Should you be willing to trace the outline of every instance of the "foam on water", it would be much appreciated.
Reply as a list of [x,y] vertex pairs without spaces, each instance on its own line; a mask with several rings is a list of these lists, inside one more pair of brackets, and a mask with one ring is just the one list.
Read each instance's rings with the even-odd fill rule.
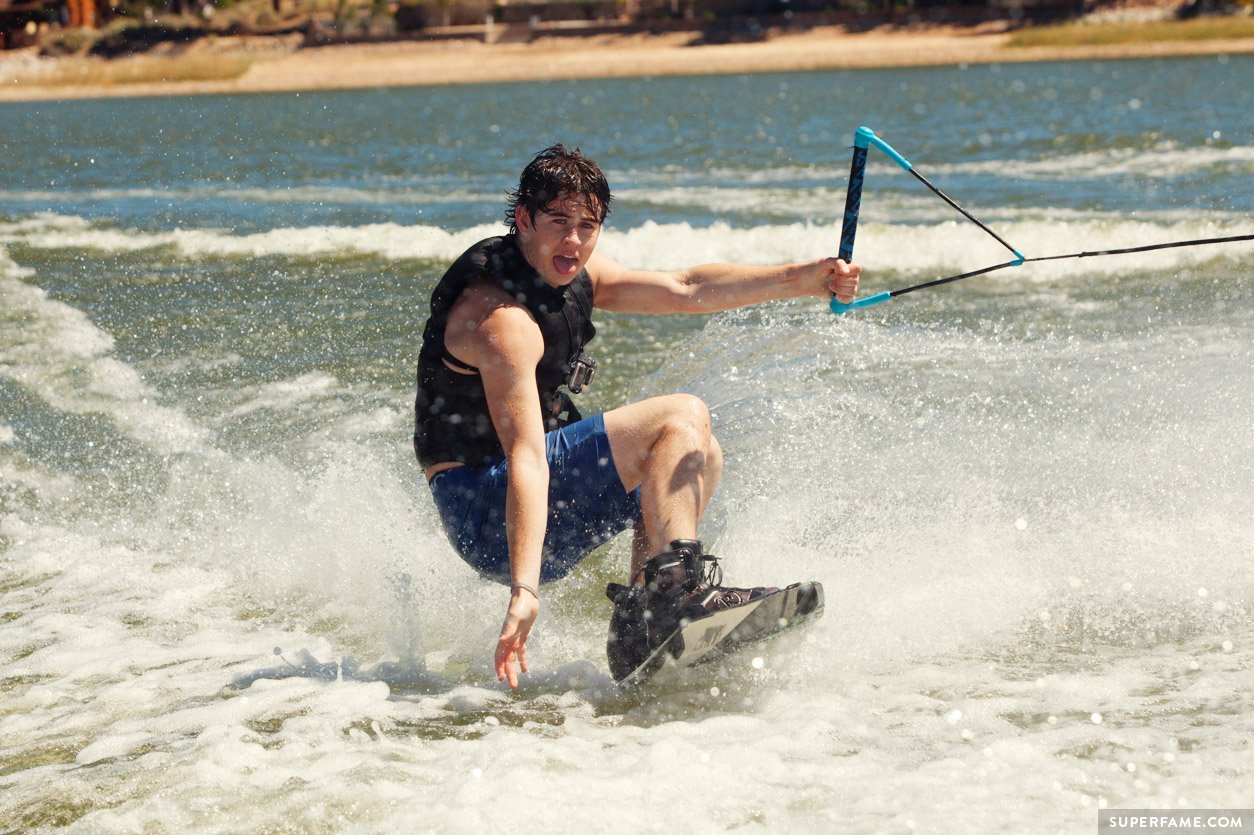
[[[1034,158],[951,161],[920,156],[905,146],[898,148],[925,176],[982,174],[1038,180],[1067,180],[1080,181],[1106,178],[1112,175],[1134,175],[1140,177],[1171,178],[1192,173],[1249,174],[1254,164],[1254,146],[1214,142],[1200,147],[1183,147],[1180,142],[1161,141],[1140,147],[1104,147],[1072,152],[1065,145],[1072,140],[1064,137],[1056,141],[1056,147]],[[767,165],[750,169],[716,166],[699,170],[675,166],[626,173],[625,177],[659,188],[677,180],[685,187],[691,185],[699,188],[713,180],[749,186],[777,186],[793,188],[805,183],[834,183],[843,184],[849,173],[848,162],[834,165]],[[877,183],[901,174],[901,168],[875,150],[868,157],[866,175]]]
[[[502,829],[631,831],[668,828],[963,832],[991,828],[1084,830],[1097,806],[1251,806],[1244,719],[1254,708],[1254,526],[1251,351],[1247,318],[1211,287],[1249,252],[1235,253],[1174,254],[1108,272],[1109,289],[1074,307],[1084,282],[1012,277],[1021,294],[964,297],[964,312],[938,323],[867,316],[836,319],[811,302],[714,317],[697,334],[666,344],[661,369],[629,397],[687,389],[710,403],[729,467],[704,534],[736,583],[820,578],[829,590],[826,617],[761,658],[738,657],[646,697],[617,692],[603,664],[604,579],[620,579],[628,546],[618,541],[569,579],[547,588],[523,691],[511,696],[494,680],[489,654],[506,596],[452,556],[404,443],[409,419],[404,405],[352,408],[390,398],[321,368],[199,392],[213,403],[189,415],[119,352],[116,340],[79,308],[48,297],[36,272],[1,260],[0,393],[26,408],[0,423],[0,818],[27,829],[67,822],[96,830],[322,828]],[[16,248],[169,247],[185,258],[356,249],[397,258],[444,259],[494,227],[424,237],[401,225],[328,230],[295,229],[248,236],[202,230],[146,236],[50,216],[4,233]],[[666,258],[765,261],[831,242],[833,229],[794,224],[744,231],[726,225],[648,224],[604,237],[615,258],[667,267]],[[1011,236],[1028,251],[1224,233],[1234,219],[1067,217],[1051,228],[1015,218]],[[866,255],[900,272],[957,267],[978,256],[952,224],[868,226]],[[34,442],[30,417],[95,416],[142,450],[81,468]],[[226,436],[248,421],[274,427],[262,443]],[[1199,298],[1155,297],[1159,285],[1196,284]],[[163,359],[232,367],[231,354]]]
[[5,324],[5,361],[0,367],[0,376],[30,390],[58,410],[77,414],[103,412],[110,414],[126,432],[164,454],[195,449],[203,441],[204,433],[187,421],[181,413],[154,403],[156,394],[133,368],[112,356],[113,338],[90,322],[82,312],[66,304],[49,299],[46,292],[23,281],[26,271],[22,271],[0,250],[0,320]]
[[[0,228],[0,241],[49,250],[78,249],[124,253],[169,247],[185,258],[278,256],[320,258],[341,255],[375,255],[389,259],[452,260],[476,240],[505,231],[503,226],[484,224],[450,233],[432,226],[404,226],[392,223],[352,227],[285,228],[247,235],[204,229],[153,233],[97,226],[79,219],[53,215]],[[756,225],[746,230],[720,220],[706,226],[648,221],[630,230],[605,229],[601,249],[618,260],[647,268],[670,269],[701,261],[767,263],[793,260],[798,253],[828,253],[840,235],[839,225],[803,223]],[[1243,214],[1210,213],[1203,219],[1184,212],[1144,213],[1134,218],[1115,213],[1007,212],[1008,220],[997,225],[998,232],[1027,256],[1034,257],[1248,233]],[[875,265],[880,274],[954,273],[1007,260],[1007,251],[963,219],[904,223],[879,220],[872,214],[861,226],[857,258]],[[1052,279],[1065,274],[1115,275],[1193,265],[1218,258],[1242,263],[1254,249],[1250,242],[1128,255],[1028,265],[1019,272],[1032,278]]]
[[[820,299],[701,319],[598,318],[603,373],[587,398],[599,407],[660,392],[693,391],[711,404],[728,468],[702,533],[734,582],[824,581],[828,611],[813,627],[644,695],[618,692],[605,670],[606,580],[622,581],[629,545],[619,541],[546,589],[521,693],[496,683],[490,655],[507,597],[452,555],[408,446],[413,361],[423,298],[447,261],[485,235],[526,151],[562,139],[603,158],[618,198],[602,249],[626,264],[670,269],[700,261],[789,261],[835,250],[852,127],[831,116],[873,104],[872,122],[928,176],[1030,256],[1250,232],[1247,56],[486,87],[10,105],[0,141],[15,154],[0,200],[0,518],[0,819],[6,829],[273,831],[706,831],[867,832],[1092,831],[1097,806],[1254,807],[1248,740],[1254,705],[1254,477],[1251,246],[1223,246],[1027,266],[833,318]],[[1008,255],[876,151],[871,154],[857,250],[869,293],[1006,260]],[[509,137],[449,126],[496,123],[510,113]]]
[[105,188],[42,190],[0,190],[0,201],[39,203],[59,202],[69,198],[93,202],[103,202],[132,199],[151,199],[167,201],[233,200],[266,203],[309,203],[405,205],[424,205],[450,201],[486,203],[497,203],[501,197],[497,194],[451,189],[377,187],[292,186],[281,188],[204,186],[196,188]]
[[348,253],[375,254],[390,258],[441,258],[454,257],[475,241],[503,231],[495,225],[483,225],[452,234],[431,226],[407,227],[392,223],[352,227],[314,227],[277,229],[255,234],[237,235],[223,230],[199,229],[149,233],[131,230],[94,226],[81,219],[56,217],[45,229],[0,230],[0,240],[19,240],[25,245],[43,249],[84,249],[111,252],[130,252],[169,247],[185,257],[255,257],[267,255],[315,257]]
[[[730,488],[722,506],[746,548],[759,559],[777,559],[762,532],[795,528],[812,555],[845,555],[841,566],[866,574],[867,587],[851,598],[876,602],[857,617],[861,637],[873,636],[876,621],[893,632],[904,625],[925,652],[952,650],[952,637],[968,642],[1027,627],[1033,637],[1078,626],[1073,616],[1098,601],[1113,608],[1109,624],[1089,623],[1096,636],[1128,619],[1119,640],[1140,641],[1160,614],[1187,632],[1248,620],[1254,586],[1240,562],[1254,532],[1239,519],[1252,500],[1246,488],[1254,450],[1240,429],[1250,417],[1248,346],[1215,332],[1208,350],[1198,351],[1185,329],[1162,343],[1155,336],[1102,347],[1082,338],[1053,337],[1009,348],[998,339],[930,332],[902,333],[851,322],[835,334],[820,321],[790,321],[787,328],[729,316],[719,329],[705,329],[690,353],[658,378],[658,391],[686,383],[710,402],[730,457],[756,475]],[[937,619],[929,628],[896,619],[905,608]],[[892,370],[917,364],[927,367],[926,381],[900,378]],[[884,607],[885,588],[901,590],[907,599]],[[930,614],[908,600],[921,591],[932,599]],[[802,488],[772,499],[773,486],[782,482]],[[817,426],[831,429],[831,442],[820,444]],[[954,607],[958,599],[980,601],[980,606]]]
[[1247,176],[1254,171],[1254,146],[1242,145],[1230,146],[1210,145],[1199,148],[1186,148],[1175,142],[1164,142],[1149,148],[1105,148],[1079,153],[1066,153],[1029,160],[996,160],[928,165],[927,172],[934,170],[939,174],[988,174],[1037,180],[1057,180],[1080,181],[1118,175],[1157,179],[1171,179],[1194,173],[1207,173],[1222,176]]

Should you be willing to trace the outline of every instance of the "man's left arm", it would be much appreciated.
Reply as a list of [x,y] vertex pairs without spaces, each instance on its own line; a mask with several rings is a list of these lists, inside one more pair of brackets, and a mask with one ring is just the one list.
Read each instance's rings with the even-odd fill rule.
[[765,266],[705,264],[673,272],[628,269],[597,252],[587,265],[595,287],[594,305],[599,308],[623,313],[709,313],[743,307],[779,299],[835,294],[842,302],[849,303],[855,296],[862,267],[836,258],[825,258],[805,263]]

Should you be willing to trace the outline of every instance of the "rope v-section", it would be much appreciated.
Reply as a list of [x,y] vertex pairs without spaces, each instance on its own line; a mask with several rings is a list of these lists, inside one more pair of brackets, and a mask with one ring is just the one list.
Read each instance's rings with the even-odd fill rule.
[[916,171],[911,163],[868,127],[860,126],[855,133],[853,153],[838,257],[848,262],[852,260],[868,151],[873,146],[881,151],[950,206],[993,238],[1012,254],[1012,260],[963,273],[933,280],[859,299],[849,304],[840,303],[833,295],[830,304],[831,312],[838,314],[875,305],[915,291],[942,285],[1008,268],[1036,262],[1144,252],[1165,249],[1247,241],[1254,240],[1254,234],[1199,239],[1161,243],[1125,248],[1034,257],[1027,257]]

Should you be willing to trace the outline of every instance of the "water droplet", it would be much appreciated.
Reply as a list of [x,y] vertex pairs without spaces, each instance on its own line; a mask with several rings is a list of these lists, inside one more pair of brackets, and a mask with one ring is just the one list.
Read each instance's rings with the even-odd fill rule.
[[751,662],[751,666],[755,669],[759,670],[763,668],[765,663],[763,657],[754,657]]
[[1102,724],[1103,720],[1103,716],[1099,713],[1091,713],[1090,719],[1093,724]]

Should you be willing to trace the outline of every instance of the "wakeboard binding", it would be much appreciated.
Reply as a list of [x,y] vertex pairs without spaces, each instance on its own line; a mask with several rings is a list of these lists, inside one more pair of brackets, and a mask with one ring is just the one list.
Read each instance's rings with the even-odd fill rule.
[[689,623],[744,604],[777,591],[775,587],[734,588],[722,586],[722,570],[717,557],[706,554],[699,540],[672,540],[671,549],[651,559],[638,572],[631,586],[614,583],[607,585],[606,594],[614,604],[607,644],[607,655],[611,672],[616,681],[621,681],[638,668],[659,648]]

